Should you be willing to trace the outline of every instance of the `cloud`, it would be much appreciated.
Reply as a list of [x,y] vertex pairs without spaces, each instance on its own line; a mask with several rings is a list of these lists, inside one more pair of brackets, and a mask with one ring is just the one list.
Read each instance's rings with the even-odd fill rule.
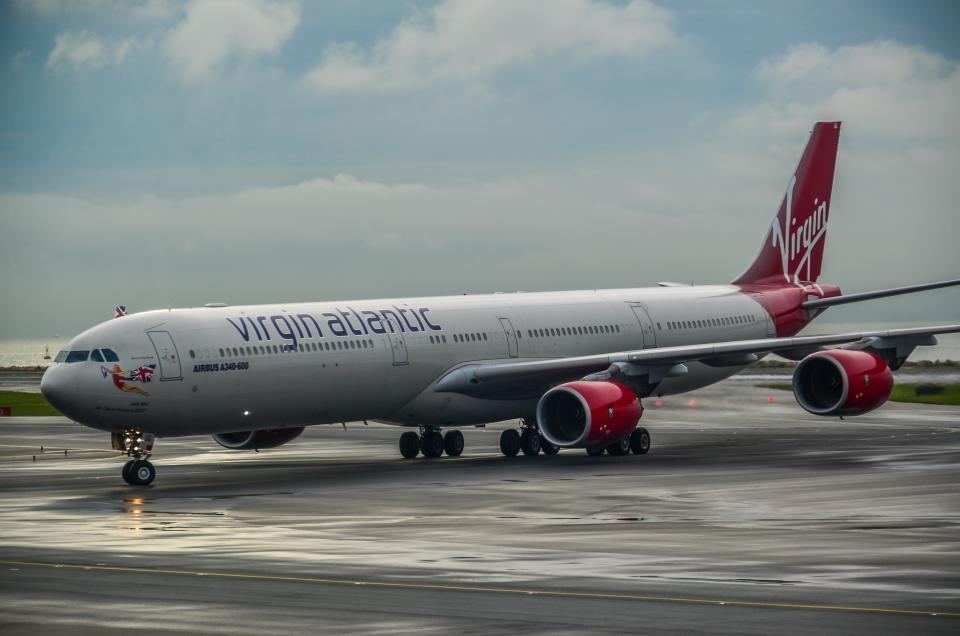
[[28,50],[23,50],[25,51],[20,51],[13,56],[10,63],[11,67],[15,69],[20,68],[23,64],[32,54],[32,52]]
[[251,58],[262,55],[276,54],[298,25],[300,17],[300,3],[265,0],[193,0],[186,6],[186,17],[168,35],[162,46],[169,60],[180,70],[185,83],[198,83],[216,67],[234,58]]
[[[802,147],[795,143],[787,157],[730,155],[725,148],[670,157],[660,153],[639,157],[627,167],[593,166],[590,171],[571,171],[451,184],[385,183],[344,175],[220,194],[89,200],[73,196],[38,194],[1,194],[0,287],[31,302],[0,305],[0,333],[75,332],[96,321],[120,299],[135,309],[216,301],[238,303],[451,294],[463,292],[629,287],[669,280],[723,283],[740,273],[759,247],[782,194],[782,186]],[[954,268],[960,219],[954,212],[960,181],[954,178],[955,154],[944,150],[840,157],[824,277],[852,292],[949,277]],[[931,306],[944,318],[957,313],[960,294],[927,297],[902,310],[899,316],[928,320]],[[869,227],[869,250],[864,251],[864,227]]]
[[78,32],[61,32],[55,38],[55,45],[48,57],[45,66],[49,69],[67,65],[73,66],[74,68],[102,66],[108,60],[107,48],[103,40],[87,31]]
[[118,65],[122,63],[137,44],[133,38],[126,38],[115,41],[108,41],[85,30],[75,32],[65,31],[58,34],[55,38],[55,44],[48,57],[45,66],[49,71],[64,67],[71,67],[75,70],[80,70],[86,68],[97,68],[109,64]]
[[511,66],[534,64],[545,59],[581,61],[605,57],[640,58],[677,40],[673,30],[671,13],[647,0],[634,0],[623,7],[595,0],[556,0],[546,3],[535,0],[445,0],[429,11],[402,22],[386,37],[367,50],[346,42],[326,47],[319,64],[305,76],[307,86],[323,91],[374,91],[411,89],[439,82],[470,83],[481,82]]
[[960,122],[955,114],[960,100],[960,64],[920,47],[880,39],[870,43],[832,48],[810,43],[794,47],[781,56],[762,61],[756,71],[757,77],[769,90],[768,99],[741,113],[735,121],[740,128],[784,133],[808,128],[815,119],[842,119],[864,131],[889,138],[905,138],[919,140],[960,139]]

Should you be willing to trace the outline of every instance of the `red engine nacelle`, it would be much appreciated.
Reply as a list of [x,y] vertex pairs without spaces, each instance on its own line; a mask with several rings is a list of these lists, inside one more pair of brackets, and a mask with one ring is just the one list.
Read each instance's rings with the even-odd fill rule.
[[216,434],[212,436],[217,443],[226,448],[233,450],[254,450],[275,448],[291,441],[300,435],[305,427],[296,428],[266,429]]
[[591,447],[608,445],[628,435],[636,428],[642,413],[642,407],[634,392],[624,384],[607,381],[575,381],[555,387],[543,395],[537,406],[537,420],[540,433],[547,441],[561,448]]
[[880,406],[889,398],[893,385],[893,375],[887,363],[878,355],[864,351],[834,349],[812,354],[803,359],[794,371],[793,382],[794,394],[801,407],[813,414],[828,416],[862,415]]

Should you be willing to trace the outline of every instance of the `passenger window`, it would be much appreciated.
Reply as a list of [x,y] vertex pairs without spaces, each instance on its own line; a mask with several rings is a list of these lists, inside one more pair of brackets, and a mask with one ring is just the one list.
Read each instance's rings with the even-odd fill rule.
[[[487,339],[487,334],[484,332],[482,335],[482,338],[485,342]],[[518,335],[519,337],[519,333],[518,331]]]
[[446,343],[446,337],[444,334],[443,336],[441,336],[443,344],[444,343]]
[[71,351],[67,354],[65,362],[68,363],[83,362],[87,360],[89,356],[89,350],[79,350],[77,351]]
[[98,350],[94,350],[92,354],[91,355],[91,360],[94,361],[99,362],[103,362],[104,360],[99,349]]

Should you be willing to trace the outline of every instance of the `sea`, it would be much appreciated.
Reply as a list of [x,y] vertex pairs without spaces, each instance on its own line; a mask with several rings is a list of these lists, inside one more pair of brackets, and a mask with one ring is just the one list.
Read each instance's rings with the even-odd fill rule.
[[[46,366],[52,361],[44,357],[48,350],[51,358],[70,341],[68,337],[52,336],[47,338],[17,339],[0,339],[0,367],[21,366]],[[802,335],[810,335],[822,333],[842,333],[854,331],[867,331],[916,327],[939,323],[912,322],[868,323],[825,323],[813,323]],[[960,334],[937,335],[938,345],[930,347],[918,347],[910,357],[910,361],[926,361],[949,360],[960,361]]]

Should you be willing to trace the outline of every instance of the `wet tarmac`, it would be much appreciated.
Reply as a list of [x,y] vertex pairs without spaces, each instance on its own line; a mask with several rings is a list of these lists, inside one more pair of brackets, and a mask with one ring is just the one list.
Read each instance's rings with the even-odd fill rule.
[[226,451],[207,438],[164,439],[156,448],[157,481],[150,488],[129,488],[120,479],[121,458],[109,450],[107,436],[58,418],[0,418],[0,633],[146,633],[491,633],[872,633],[958,633],[960,624],[960,408],[889,404],[873,415],[841,421],[805,415],[786,392],[771,393],[742,381],[731,381],[648,408],[643,421],[654,437],[648,456],[590,458],[578,450],[551,457],[503,459],[496,448],[501,425],[463,431],[468,444],[463,458],[400,460],[396,445],[399,429],[383,426],[314,427],[288,446],[260,453]]

